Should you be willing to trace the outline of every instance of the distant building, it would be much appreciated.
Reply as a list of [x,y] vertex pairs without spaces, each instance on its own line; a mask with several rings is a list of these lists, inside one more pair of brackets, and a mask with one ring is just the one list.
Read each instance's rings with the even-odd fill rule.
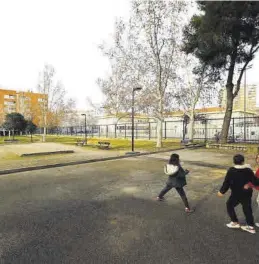
[[36,93],[29,91],[26,92],[13,90],[0,89],[0,125],[3,123],[5,118],[6,114],[16,112],[21,114],[27,119],[32,119],[34,123],[38,126],[39,126],[41,117],[41,105],[46,99],[47,101],[47,95]]
[[[238,94],[234,99],[233,106],[233,110],[245,111],[244,110],[244,104],[246,100],[246,112],[247,111],[256,111],[256,94],[257,86],[255,85],[247,85],[246,88],[246,99],[244,97],[244,86],[241,87]],[[221,107],[226,108],[226,101],[227,103],[226,96],[226,89],[224,89],[223,92],[222,98]]]
[[[195,114],[200,117],[196,119],[194,126],[194,134],[195,138],[200,139],[205,137],[213,139],[215,134],[221,131],[225,112],[225,108],[215,107],[209,107],[207,108],[196,109]],[[100,134],[106,137],[122,137],[126,138],[131,136],[131,114],[129,113],[124,115],[119,115],[122,117],[118,117],[110,115],[103,116],[96,119],[99,131]],[[163,125],[162,124],[163,137],[168,138],[176,137],[177,138],[182,137],[184,124],[184,111],[176,111],[165,114]],[[145,115],[135,114],[135,125],[136,137],[143,138],[156,138],[156,119]],[[232,119],[231,121],[229,135],[233,135],[235,132],[235,136],[239,138],[243,136],[244,128],[244,112],[240,110],[233,110],[232,115]],[[259,132],[255,128],[256,113],[252,111],[246,111],[246,131],[250,138],[253,139],[259,136]],[[189,122],[185,127],[185,134],[187,135],[190,128]]]
[[86,121],[87,125],[94,125],[98,123],[99,118],[102,118],[103,114],[99,109],[84,110],[80,109],[78,110],[74,110],[69,113],[67,113],[66,118],[63,122],[62,121],[61,127],[68,127],[75,126],[73,127],[80,126],[84,126],[85,122],[85,117],[83,116],[85,113],[86,117]]

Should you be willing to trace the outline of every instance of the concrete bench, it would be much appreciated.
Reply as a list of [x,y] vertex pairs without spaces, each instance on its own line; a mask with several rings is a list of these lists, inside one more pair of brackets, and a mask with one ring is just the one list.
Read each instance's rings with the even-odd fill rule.
[[79,146],[84,146],[88,143],[87,142],[86,140],[77,140],[77,141],[76,145]]
[[109,149],[110,143],[111,142],[103,141],[99,141],[98,143],[98,147],[101,149]]

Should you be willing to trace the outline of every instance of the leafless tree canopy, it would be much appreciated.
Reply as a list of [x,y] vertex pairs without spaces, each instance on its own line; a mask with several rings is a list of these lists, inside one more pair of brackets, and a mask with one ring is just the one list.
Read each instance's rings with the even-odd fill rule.
[[129,111],[131,94],[133,87],[142,85],[143,89],[138,94],[136,98],[136,107],[142,112],[157,119],[157,147],[161,147],[162,139],[162,122],[166,111],[170,111],[173,107],[173,92],[176,73],[181,57],[180,47],[181,45],[183,23],[187,8],[187,2],[181,1],[161,1],[149,0],[145,1],[135,0],[132,3],[132,15],[127,23],[119,19],[115,22],[115,31],[113,46],[101,45],[102,53],[110,59],[112,71],[111,74],[107,79],[98,81],[106,97],[105,107],[115,113],[122,111]]
[[38,87],[38,92],[46,95],[46,98],[40,102],[41,120],[41,124],[44,129],[43,137],[43,141],[45,141],[47,127],[55,127],[60,125],[66,116],[68,114],[72,111],[75,106],[75,101],[71,98],[66,101],[65,94],[66,96],[66,91],[62,83],[55,79],[55,70],[53,66],[46,64],[42,72],[40,73]]

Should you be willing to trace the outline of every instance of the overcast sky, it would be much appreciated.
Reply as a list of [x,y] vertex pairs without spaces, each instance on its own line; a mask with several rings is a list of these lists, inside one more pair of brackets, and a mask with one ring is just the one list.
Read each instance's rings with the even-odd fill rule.
[[116,16],[126,17],[129,12],[129,0],[7,0],[0,0],[0,8],[1,12],[0,21],[0,41],[1,45],[0,52],[0,87],[10,89],[36,89],[38,77],[38,73],[43,69],[44,63],[48,63],[53,65],[57,72],[57,77],[62,81],[70,96],[76,98],[79,108],[85,108],[86,96],[91,96],[94,102],[99,102],[103,99],[101,93],[96,83],[97,78],[105,75],[108,69],[109,65],[107,61],[101,54],[97,47],[102,41],[108,39],[114,28],[114,20]]
[[[0,87],[8,89],[26,90],[30,89],[36,91],[38,77],[38,73],[43,69],[44,63],[52,64],[55,68],[57,72],[57,76],[63,83],[67,91],[69,96],[75,98],[80,109],[86,108],[86,97],[90,96],[95,103],[101,102],[103,98],[101,93],[96,83],[96,79],[105,75],[109,69],[109,65],[107,61],[100,52],[97,47],[103,40],[107,40],[114,30],[115,16],[128,17],[130,9],[130,0],[0,0],[0,8],[1,12],[0,21],[0,34],[1,38],[0,59]],[[259,69],[259,55],[253,63],[254,67],[247,74],[248,83],[258,83]]]

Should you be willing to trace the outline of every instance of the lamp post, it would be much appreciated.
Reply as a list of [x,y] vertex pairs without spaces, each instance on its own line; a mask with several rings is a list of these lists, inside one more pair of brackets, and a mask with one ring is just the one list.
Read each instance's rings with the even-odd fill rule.
[[86,123],[86,114],[82,114],[80,115],[85,117],[85,143],[87,143],[87,136]]
[[134,152],[134,102],[135,92],[138,91],[139,91],[143,88],[141,87],[136,87],[132,89],[132,137],[131,148],[131,152],[125,153],[128,154],[136,154],[136,152]]

